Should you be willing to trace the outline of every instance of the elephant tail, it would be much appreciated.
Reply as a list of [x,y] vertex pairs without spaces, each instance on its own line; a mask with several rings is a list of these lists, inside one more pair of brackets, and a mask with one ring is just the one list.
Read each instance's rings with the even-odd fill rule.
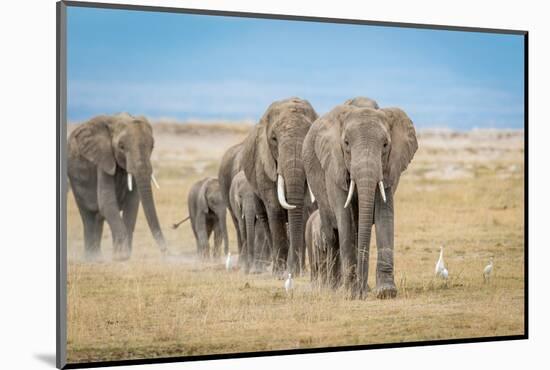
[[190,216],[188,216],[182,220],[178,222],[173,224],[172,227],[173,229],[177,229],[180,225],[190,219]]

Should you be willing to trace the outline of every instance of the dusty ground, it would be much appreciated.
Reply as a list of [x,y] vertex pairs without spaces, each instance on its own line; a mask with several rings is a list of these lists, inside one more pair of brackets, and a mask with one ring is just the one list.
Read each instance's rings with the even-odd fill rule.
[[[419,134],[419,150],[400,183],[396,198],[395,269],[399,293],[396,299],[382,301],[371,297],[364,301],[343,300],[342,293],[311,288],[308,276],[296,279],[296,292],[291,298],[284,293],[283,282],[272,278],[269,274],[246,276],[239,271],[225,272],[222,261],[202,265],[194,259],[195,243],[188,223],[174,231],[168,226],[187,214],[186,195],[192,183],[205,176],[216,176],[218,163],[225,149],[244,138],[248,125],[155,125],[156,145],[153,162],[162,189],[154,191],[160,218],[172,256],[162,261],[140,209],[132,258],[127,263],[110,262],[112,248],[109,227],[105,227],[102,248],[105,262],[92,264],[82,262],[83,243],[81,223],[72,194],[68,194],[68,361],[74,362],[191,355],[425,340],[524,334],[524,201],[523,132],[479,131],[456,133],[445,131],[424,131]],[[442,243],[451,279],[446,284],[434,278],[433,269]],[[483,282],[482,271],[490,256],[494,256],[494,278],[488,285]],[[237,253],[235,234],[230,226],[230,250]],[[375,285],[372,273],[369,285]]]

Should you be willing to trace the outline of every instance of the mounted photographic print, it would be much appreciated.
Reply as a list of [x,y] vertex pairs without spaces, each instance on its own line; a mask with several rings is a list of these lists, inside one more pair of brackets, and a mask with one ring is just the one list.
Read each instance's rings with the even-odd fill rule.
[[307,17],[61,1],[58,5],[58,257],[57,364],[60,368],[258,356],[527,338],[527,31],[481,29]]

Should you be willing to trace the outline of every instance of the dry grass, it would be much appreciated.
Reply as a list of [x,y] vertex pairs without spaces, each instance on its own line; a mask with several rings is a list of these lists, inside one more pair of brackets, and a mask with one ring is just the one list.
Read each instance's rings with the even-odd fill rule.
[[[132,260],[122,263],[110,262],[111,243],[109,230],[106,226],[102,246],[105,263],[89,264],[81,262],[83,245],[81,223],[71,193],[68,204],[68,361],[74,362],[332,346],[520,334],[524,333],[523,150],[522,134],[500,135],[479,133],[448,138],[433,134],[421,135],[419,152],[401,182],[396,202],[395,265],[399,293],[396,299],[383,301],[370,297],[364,302],[343,299],[342,293],[311,288],[308,276],[297,279],[293,297],[285,295],[282,282],[267,274],[247,276],[238,271],[227,273],[221,261],[202,265],[194,259],[195,245],[189,225],[171,231],[169,225],[186,214],[186,194],[193,181],[208,175],[216,175],[218,161],[225,148],[242,139],[245,131],[217,130],[206,136],[203,131],[178,133],[178,129],[155,127],[157,147],[153,160],[161,187],[155,194],[160,217],[172,256],[162,260],[140,211]],[[432,277],[440,243],[445,245],[450,278],[446,284]],[[484,284],[481,272],[491,255],[495,260],[494,276],[490,284]],[[235,234],[231,230],[229,247],[236,254]],[[374,283],[374,259],[371,266],[371,287]]]

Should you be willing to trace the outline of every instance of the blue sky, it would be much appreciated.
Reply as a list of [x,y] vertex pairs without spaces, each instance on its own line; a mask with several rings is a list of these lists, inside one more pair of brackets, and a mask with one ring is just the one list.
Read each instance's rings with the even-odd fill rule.
[[406,111],[418,127],[447,127],[456,129],[485,128],[523,128],[524,114],[523,36],[307,22],[69,7],[68,14],[68,121],[81,121],[98,114],[125,111],[157,118],[212,120],[257,120],[272,101],[291,96],[298,96],[309,100],[319,114],[324,114],[336,105],[351,97],[363,95],[376,99],[381,106],[398,106]]

